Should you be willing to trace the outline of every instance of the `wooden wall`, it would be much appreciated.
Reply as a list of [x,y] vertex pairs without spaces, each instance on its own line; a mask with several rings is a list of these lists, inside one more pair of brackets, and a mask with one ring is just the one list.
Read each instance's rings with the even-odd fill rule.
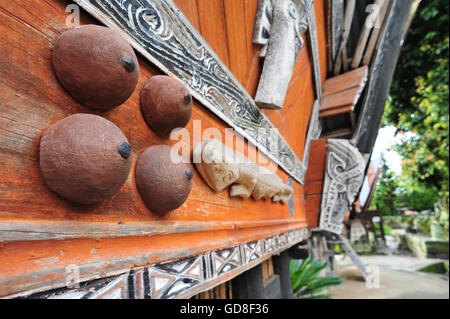
[[[82,278],[89,279],[126,271],[130,268],[177,258],[239,243],[306,226],[305,205],[303,186],[294,181],[295,211],[294,217],[290,218],[288,205],[261,200],[230,198],[227,190],[215,194],[205,183],[194,169],[194,185],[189,198],[182,207],[160,218],[146,208],[137,191],[134,178],[134,167],[139,154],[147,147],[156,144],[173,144],[177,142],[158,138],[144,122],[139,107],[139,93],[147,78],[162,73],[138,54],[140,72],[138,85],[132,97],[122,105],[110,111],[98,112],[87,109],[73,100],[58,82],[52,70],[50,61],[53,45],[58,35],[65,30],[66,6],[71,1],[55,0],[1,0],[0,6],[0,124],[0,297],[20,291],[61,286],[64,281],[64,267],[70,264],[87,265],[81,273]],[[85,207],[68,202],[49,190],[43,182],[39,169],[39,142],[44,129],[72,113],[96,113],[115,123],[126,135],[132,147],[133,165],[130,175],[121,190],[112,198],[94,206]],[[251,43],[257,0],[173,0],[202,35],[249,93],[254,97],[262,65],[258,55],[259,47]],[[306,46],[300,52],[283,110],[264,110],[298,156],[302,158],[306,131],[314,99],[311,60]],[[326,73],[325,11],[324,0],[315,0],[320,49],[320,58],[323,80]],[[201,120],[202,129],[214,127],[224,130],[226,125],[195,100],[191,122],[186,126],[192,133],[192,120]],[[153,226],[155,231],[141,235],[137,232],[126,232],[122,228],[129,225]],[[99,23],[82,11],[81,24]],[[277,174],[286,182],[287,174],[279,168]],[[17,227],[23,231],[7,231],[8,227]],[[118,230],[114,225],[123,225]]]

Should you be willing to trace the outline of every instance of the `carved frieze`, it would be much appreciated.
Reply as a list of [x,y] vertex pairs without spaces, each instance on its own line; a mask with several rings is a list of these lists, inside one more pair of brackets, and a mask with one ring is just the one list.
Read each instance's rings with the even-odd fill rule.
[[342,223],[347,211],[357,195],[364,178],[365,161],[359,151],[346,140],[342,139],[327,139],[327,145],[326,166],[321,206],[320,221],[319,228],[325,230],[335,233],[340,234],[342,230]]
[[65,288],[32,295],[27,298],[40,299],[149,299],[188,298],[202,291],[207,290],[216,285],[226,281],[253,267],[272,255],[277,254],[302,241],[310,236],[311,231],[307,228],[291,231],[277,235],[248,242],[239,245],[178,260],[129,271],[120,275],[86,283],[77,288]]
[[230,196],[237,196],[245,198],[253,197],[256,200],[263,199],[271,199],[275,202],[280,201],[284,204],[288,202],[293,192],[292,187],[283,183],[282,179],[271,171],[252,162],[245,156],[227,147],[217,140],[212,139],[198,143],[194,149],[194,161],[200,174],[208,185],[213,189],[218,192],[231,185]]

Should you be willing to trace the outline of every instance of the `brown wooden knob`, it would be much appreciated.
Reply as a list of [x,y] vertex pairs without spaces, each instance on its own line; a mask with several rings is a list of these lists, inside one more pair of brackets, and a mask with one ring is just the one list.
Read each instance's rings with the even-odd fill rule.
[[146,121],[155,133],[161,137],[168,136],[173,129],[186,126],[190,119],[192,111],[192,98],[185,86],[178,80],[167,76],[159,75],[150,78],[141,90],[141,98],[140,102],[143,115]]
[[182,162],[182,156],[175,152],[172,152],[173,160],[171,157],[171,147],[166,145],[158,145],[147,148],[140,156],[137,162],[136,171],[136,184],[139,192],[147,207],[153,212],[160,215],[175,209],[182,205],[188,197],[192,188],[193,171],[190,164]]
[[71,201],[84,204],[92,204],[111,197],[120,189],[128,177],[131,166],[131,149],[126,137],[116,125],[100,116],[88,114],[74,114],[57,122],[45,131],[40,141],[40,169],[45,182],[54,192]]
[[123,103],[131,96],[138,82],[139,67],[136,56],[131,46],[115,31],[106,27],[94,25],[83,25],[83,26],[71,29],[62,33],[57,39],[52,56],[52,63],[56,74],[63,87],[79,102],[87,107],[106,110],[117,106]]

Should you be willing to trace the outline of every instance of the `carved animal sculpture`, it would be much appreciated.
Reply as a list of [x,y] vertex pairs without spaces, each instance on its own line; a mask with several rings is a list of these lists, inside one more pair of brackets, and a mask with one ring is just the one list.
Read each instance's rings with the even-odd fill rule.
[[282,179],[269,170],[252,162],[245,156],[227,147],[217,140],[212,139],[200,142],[195,146],[193,156],[196,167],[200,174],[208,185],[217,192],[221,191],[231,185],[230,192],[230,196],[239,196],[245,198],[253,197],[255,200],[264,199],[271,199],[275,202],[281,201],[283,204],[287,203],[293,192],[292,188],[283,183]]

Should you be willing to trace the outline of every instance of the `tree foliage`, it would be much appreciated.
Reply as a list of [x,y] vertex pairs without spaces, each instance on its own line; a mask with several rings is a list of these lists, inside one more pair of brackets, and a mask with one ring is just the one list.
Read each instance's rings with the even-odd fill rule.
[[449,95],[448,90],[449,78],[448,74],[449,46],[449,5],[448,0],[435,0],[421,2],[402,49],[393,79],[390,94],[383,118],[383,125],[394,125],[399,133],[412,132],[394,148],[403,157],[401,178],[404,182],[401,186],[414,189],[405,192],[412,194],[410,200],[417,200],[418,193],[437,191],[444,204],[448,210],[449,182],[448,166],[449,162],[449,115],[448,111]]
[[397,196],[398,182],[397,177],[394,173],[390,171],[385,159],[382,156],[382,169],[378,184],[377,184],[371,205],[370,209],[377,209],[377,205],[382,214],[383,215],[395,215],[397,210]]

